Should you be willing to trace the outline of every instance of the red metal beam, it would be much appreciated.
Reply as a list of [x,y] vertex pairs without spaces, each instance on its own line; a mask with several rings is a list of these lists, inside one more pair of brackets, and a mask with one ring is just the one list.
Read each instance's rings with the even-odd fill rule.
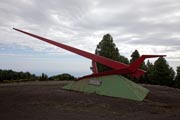
[[106,58],[102,56],[100,56],[84,51],[70,46],[60,43],[57,42],[43,37],[33,34],[23,31],[19,29],[13,28],[15,30],[23,33],[38,39],[51,44],[64,49],[77,54],[92,60],[96,62],[100,63],[104,65],[114,69],[118,69],[123,68],[129,66],[127,65],[122,63]]
[[114,70],[103,72],[96,74],[88,75],[81,78],[80,79],[88,78],[92,77],[105,76],[115,74],[124,74],[122,75],[128,74],[132,76],[133,77],[137,77],[137,78],[144,74],[142,74],[138,72],[136,72],[138,68],[143,62],[146,58],[150,58],[161,57],[167,56],[165,55],[143,55],[139,58],[128,67],[117,70]]
[[[15,28],[12,28],[15,30],[23,33],[38,39],[51,44],[64,49],[77,54],[92,60],[93,61],[94,73],[96,74],[86,76],[84,77],[101,76],[113,74],[130,74],[131,76],[138,77],[144,74],[146,72],[138,68],[141,64],[146,58],[158,57],[162,57],[165,55],[144,55],[142,56],[130,65],[126,65],[126,64],[109,59],[102,56],[96,55],[79,49],[63,44],[37,35],[26,32]],[[104,65],[114,69],[114,70],[106,72],[100,73],[98,73],[96,66],[96,62],[97,62]]]

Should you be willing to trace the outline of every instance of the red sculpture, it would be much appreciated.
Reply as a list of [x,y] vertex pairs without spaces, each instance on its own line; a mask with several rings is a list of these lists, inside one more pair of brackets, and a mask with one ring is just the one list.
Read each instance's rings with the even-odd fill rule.
[[[12,28],[15,30],[23,33],[38,39],[56,46],[64,49],[82,56],[92,60],[92,66],[93,64],[92,71],[93,69],[93,74],[85,76],[79,79],[86,78],[87,78],[99,76],[104,76],[116,74],[127,74],[133,77],[135,77],[137,78],[143,75],[144,75],[145,71],[138,68],[146,58],[160,57],[164,57],[166,55],[143,55],[138,59],[136,61],[129,65],[116,61],[106,58],[105,57],[93,54],[79,49],[54,41],[40,36],[26,32],[15,28]],[[109,67],[113,69],[113,70],[105,72],[98,73],[98,71],[96,67],[96,62],[97,62],[104,65]]]

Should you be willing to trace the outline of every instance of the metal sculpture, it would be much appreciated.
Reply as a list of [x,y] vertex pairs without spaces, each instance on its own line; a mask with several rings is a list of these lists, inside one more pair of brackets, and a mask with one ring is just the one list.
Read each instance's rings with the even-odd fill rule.
[[[145,71],[137,68],[141,65],[141,64],[146,58],[163,57],[166,55],[143,55],[138,59],[136,61],[129,65],[116,61],[112,60],[108,58],[90,53],[73,47],[60,43],[57,42],[43,37],[30,33],[19,29],[13,28],[15,30],[23,33],[38,39],[56,46],[64,49],[82,56],[92,60],[92,68],[93,74],[87,75],[78,79],[80,82],[77,82],[73,84],[70,84],[64,87],[66,89],[80,91],[84,92],[88,92],[89,91],[85,91],[85,86],[87,89],[89,85],[93,85],[88,83],[92,83],[99,83],[98,85],[107,78],[110,79],[114,77],[120,81],[128,81],[126,84],[131,84],[131,86],[135,86],[134,88],[138,87],[137,86],[143,90],[141,91],[147,91],[141,96],[144,96],[139,99],[135,98],[129,98],[128,96],[122,97],[124,95],[114,95],[114,96],[108,93],[102,94],[103,95],[115,97],[120,97],[130,99],[142,101],[149,91],[147,90],[136,84],[131,81],[131,82],[127,79],[122,76],[121,75],[129,75],[137,78],[145,74]],[[99,73],[96,66],[96,62],[97,62],[113,69],[114,70],[112,70],[105,72],[101,72]],[[87,84],[84,84],[83,89],[84,90],[80,90],[80,89],[79,87],[78,89],[79,83],[81,87],[82,83],[80,83],[85,80],[90,82],[84,82]],[[98,88],[91,88],[90,93],[92,92],[96,92],[97,94],[97,89],[100,89]],[[120,75],[120,76],[117,77],[117,75]],[[95,80],[91,80],[93,79],[97,79]],[[98,79],[102,79],[101,80],[97,80]],[[110,78],[108,77],[111,76]],[[75,86],[74,88],[72,87]],[[132,92],[127,92],[130,93]]]

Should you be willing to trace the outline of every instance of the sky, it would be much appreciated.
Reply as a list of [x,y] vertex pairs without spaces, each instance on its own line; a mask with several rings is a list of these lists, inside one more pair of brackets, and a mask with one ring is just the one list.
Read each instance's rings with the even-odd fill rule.
[[42,72],[48,74],[49,76],[64,73],[69,73],[77,77],[88,74],[91,74],[90,68],[91,64],[91,60],[82,57],[38,40],[13,30],[13,27],[17,28],[63,43],[89,52],[94,53],[97,45],[102,39],[103,35],[109,33],[113,38],[114,42],[119,49],[120,54],[129,58],[134,50],[137,49],[141,55],[144,54],[160,54],[167,55],[166,59],[171,67],[173,67],[176,71],[176,67],[180,65],[180,0],[0,0],[0,69],[12,69],[16,71],[28,71],[35,74],[40,75]]

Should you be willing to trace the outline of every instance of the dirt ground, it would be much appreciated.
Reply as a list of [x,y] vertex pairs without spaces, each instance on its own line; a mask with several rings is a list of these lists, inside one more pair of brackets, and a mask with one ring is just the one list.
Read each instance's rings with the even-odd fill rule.
[[172,88],[162,86],[148,85],[143,85],[151,91],[143,102],[139,102],[130,100],[101,96],[93,94],[87,94],[78,92],[66,91],[60,88],[66,83],[54,81],[56,82],[38,82],[18,83],[0,84],[0,120],[82,120],[116,120],[117,119],[126,120],[180,120],[180,90]]

